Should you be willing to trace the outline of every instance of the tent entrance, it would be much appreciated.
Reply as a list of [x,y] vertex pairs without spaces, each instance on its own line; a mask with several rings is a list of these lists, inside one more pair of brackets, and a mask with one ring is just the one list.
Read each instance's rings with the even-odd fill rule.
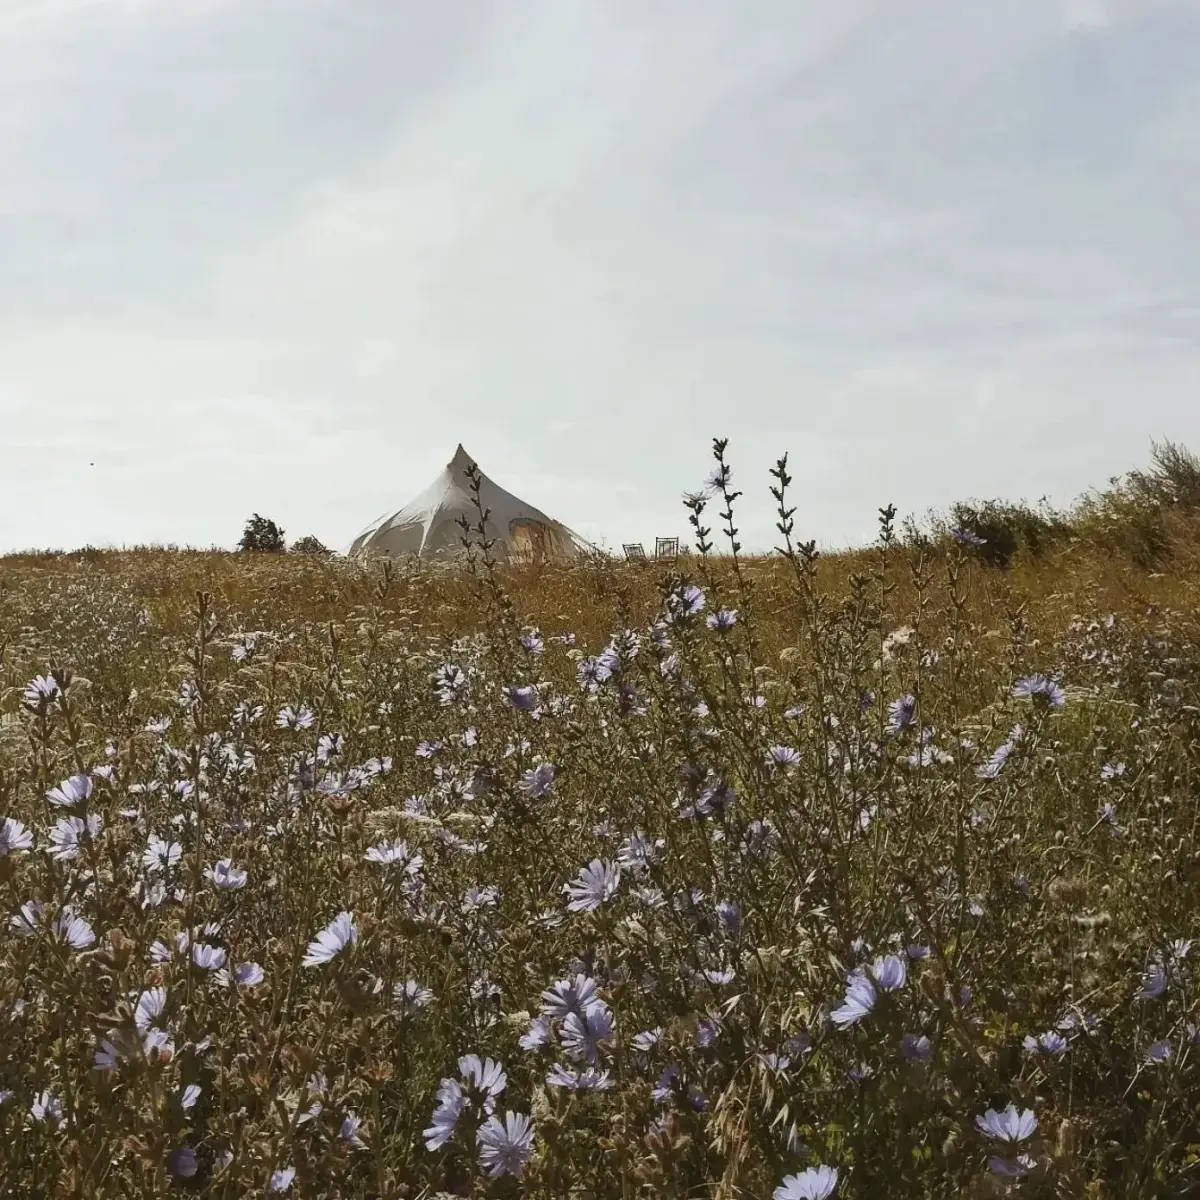
[[518,519],[510,522],[509,529],[513,557],[522,561],[543,562],[561,555],[562,551],[559,539],[555,530],[542,522],[528,519]]

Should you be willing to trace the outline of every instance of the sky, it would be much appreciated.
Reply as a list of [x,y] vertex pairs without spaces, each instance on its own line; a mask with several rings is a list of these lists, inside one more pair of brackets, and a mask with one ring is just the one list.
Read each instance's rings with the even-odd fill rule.
[[160,543],[233,546],[252,511],[341,550],[373,519],[422,491],[462,442],[491,478],[602,545],[689,533],[680,497],[709,473],[712,437],[729,437],[744,543],[766,550],[775,540],[768,468],[788,452],[798,533],[829,547],[870,541],[880,505],[919,515],[969,496],[1063,502],[1148,459],[1152,439],[1200,442],[1200,0],[379,0],[0,0],[0,549]]

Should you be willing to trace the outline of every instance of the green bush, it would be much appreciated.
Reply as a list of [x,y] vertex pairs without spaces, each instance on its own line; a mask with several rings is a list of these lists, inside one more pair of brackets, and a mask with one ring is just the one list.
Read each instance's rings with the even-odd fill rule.
[[329,557],[334,553],[313,535],[306,535],[295,542],[291,548],[291,552],[295,554],[312,555],[323,557]]
[[1200,511],[1200,458],[1181,445],[1165,441],[1153,445],[1151,465],[1146,471],[1136,470],[1111,480],[1109,489],[1083,497],[1074,509],[1073,520],[1078,534],[1099,548],[1124,555],[1146,569],[1158,566],[1170,556],[1173,532],[1183,525],[1191,525]]
[[286,548],[284,532],[274,521],[256,513],[246,522],[239,546],[239,550],[265,553],[283,553]]
[[1071,532],[1069,521],[1043,501],[1036,509],[1024,503],[990,500],[959,502],[952,506],[953,530],[975,535],[982,543],[971,547],[978,558],[992,566],[1007,569],[1018,555],[1037,556],[1067,539]]

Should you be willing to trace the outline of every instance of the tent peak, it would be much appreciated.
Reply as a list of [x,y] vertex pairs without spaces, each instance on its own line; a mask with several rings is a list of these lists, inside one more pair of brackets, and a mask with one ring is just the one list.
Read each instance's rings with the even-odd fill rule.
[[464,471],[470,466],[475,464],[475,460],[466,451],[461,442],[457,446],[454,456],[447,467],[460,471]]

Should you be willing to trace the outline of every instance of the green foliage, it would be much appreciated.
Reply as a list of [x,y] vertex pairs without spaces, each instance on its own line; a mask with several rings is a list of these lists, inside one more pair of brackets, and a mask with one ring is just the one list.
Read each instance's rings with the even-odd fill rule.
[[1150,570],[1170,558],[1174,536],[1193,534],[1200,514],[1200,458],[1182,446],[1166,440],[1153,446],[1151,467],[1146,470],[1135,470],[1111,480],[1109,489],[1085,497],[1077,507],[1073,521],[1080,535],[1096,546],[1128,557],[1140,566]]
[[256,513],[246,522],[238,549],[245,551],[263,553],[283,553],[286,549],[284,531],[272,520]]
[[974,555],[991,567],[1009,568],[1018,555],[1037,557],[1065,541],[1071,535],[1069,520],[1049,507],[1045,502],[1036,507],[1021,503],[991,500],[955,503],[951,510],[954,528],[968,531],[983,539],[983,544],[973,548]]
[[333,552],[322,543],[319,539],[312,535],[307,535],[297,540],[291,547],[291,552],[295,554],[310,555],[322,557],[330,557]]
[[1153,443],[1150,467],[1112,479],[1108,489],[1087,494],[1063,511],[1055,510],[1044,500],[1037,505],[1002,500],[964,501],[952,505],[948,517],[933,515],[928,522],[928,532],[911,519],[905,523],[906,541],[912,545],[924,544],[931,535],[946,540],[957,530],[981,539],[978,545],[967,542],[969,555],[994,568],[1010,568],[1019,560],[1033,561],[1081,542],[1150,570],[1167,561],[1179,541],[1193,542],[1200,524],[1200,458],[1174,442]]

